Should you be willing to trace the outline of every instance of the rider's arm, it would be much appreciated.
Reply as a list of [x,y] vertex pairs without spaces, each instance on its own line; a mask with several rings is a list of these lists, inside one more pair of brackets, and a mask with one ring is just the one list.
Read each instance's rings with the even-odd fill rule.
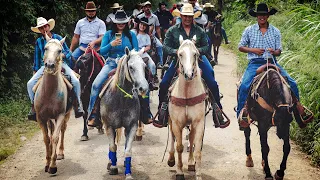
[[33,72],[33,74],[40,69],[41,63],[41,53],[38,43],[38,38],[35,45],[34,57]]
[[102,38],[100,49],[100,54],[104,56],[106,56],[111,48],[112,47],[111,42],[112,42],[111,39],[111,31],[108,31]]
[[161,34],[160,26],[156,26],[156,31],[158,36],[161,41],[162,41]]
[[71,42],[70,49],[71,53],[73,51],[79,42],[80,36],[79,34],[74,34],[74,35]]
[[165,38],[163,46],[164,52],[165,52],[169,55],[175,56],[177,53],[177,49],[173,48],[174,46],[174,37],[173,28],[170,28],[165,35]]
[[202,32],[200,36],[201,36],[200,38],[200,40],[199,44],[200,42],[198,49],[201,55],[203,55],[207,53],[209,49],[209,47],[206,34],[205,33],[203,30],[204,29],[198,28],[201,29]]

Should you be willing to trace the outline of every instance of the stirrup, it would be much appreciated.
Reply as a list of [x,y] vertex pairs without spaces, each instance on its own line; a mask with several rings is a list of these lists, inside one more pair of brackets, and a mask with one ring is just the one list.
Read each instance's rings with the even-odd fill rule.
[[239,116],[239,119],[238,120],[240,128],[245,128],[249,127],[252,121],[251,120],[248,113],[246,114],[248,115],[244,115],[243,111],[245,110],[242,110]]
[[306,124],[312,122],[314,118],[314,113],[306,107],[304,106],[303,106],[305,114],[303,115],[300,114],[300,117],[303,123]]

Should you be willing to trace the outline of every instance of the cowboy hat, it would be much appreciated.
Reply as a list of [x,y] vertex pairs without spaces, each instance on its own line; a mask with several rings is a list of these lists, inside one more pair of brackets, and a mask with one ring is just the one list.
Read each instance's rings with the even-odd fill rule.
[[88,1],[85,8],[82,7],[82,9],[84,9],[86,11],[94,11],[100,8],[100,6],[96,7],[95,3],[92,1]]
[[152,5],[151,2],[147,1],[144,3],[143,2],[143,6],[150,5],[151,6]]
[[215,6],[210,3],[205,3],[203,6],[203,8],[213,8]]
[[188,3],[187,3],[182,7],[182,11],[179,13],[182,15],[190,16],[194,16],[194,9],[192,5]]
[[130,17],[128,17],[124,10],[120,9],[116,11],[114,18],[112,18],[112,22],[116,24],[118,24],[127,23],[130,19]]
[[37,26],[33,27],[31,27],[31,29],[32,31],[37,33],[41,33],[38,28],[43,26],[47,24],[49,24],[50,28],[50,31],[54,28],[55,24],[55,20],[53,19],[49,19],[48,22],[45,18],[41,17],[38,17],[37,20]]
[[120,8],[120,9],[124,7],[122,6],[120,6],[119,3],[114,3],[112,7],[109,8],[113,9],[117,9]]
[[260,3],[257,5],[256,12],[252,9],[249,10],[249,14],[254,17],[257,17],[257,15],[262,14],[270,15],[274,15],[277,11],[275,8],[271,8],[270,11],[268,7],[265,3]]

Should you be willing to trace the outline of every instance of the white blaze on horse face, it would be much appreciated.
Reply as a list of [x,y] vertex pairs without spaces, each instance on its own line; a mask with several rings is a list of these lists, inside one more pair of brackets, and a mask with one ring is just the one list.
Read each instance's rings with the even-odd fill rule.
[[55,39],[50,39],[47,43],[45,47],[44,60],[45,63],[52,65],[52,64],[56,64],[57,60],[61,59],[60,58],[59,56],[60,56],[62,49],[62,45],[61,45],[59,40]]
[[197,55],[197,51],[192,51],[192,50],[191,46],[195,46],[193,42],[189,40],[185,40],[180,46],[178,54],[179,54],[179,60],[183,67],[183,71],[184,75],[187,80],[192,80],[195,74],[194,73],[194,67]]

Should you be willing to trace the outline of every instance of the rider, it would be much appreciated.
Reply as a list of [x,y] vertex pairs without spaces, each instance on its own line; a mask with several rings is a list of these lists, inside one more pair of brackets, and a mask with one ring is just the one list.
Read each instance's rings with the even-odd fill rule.
[[[55,25],[55,20],[53,19],[46,20],[46,19],[42,17],[37,17],[37,26],[30,28],[33,32],[42,34],[42,36],[37,39],[36,42],[34,55],[33,76],[27,83],[27,88],[29,96],[31,101],[32,107],[28,115],[28,119],[36,121],[36,113],[34,107],[34,96],[35,94],[32,89],[38,81],[43,74],[44,68],[44,63],[43,58],[45,49],[46,41],[45,37],[46,33],[50,38],[61,40],[63,38],[59,35],[51,32]],[[65,69],[65,74],[71,77],[71,82],[73,86],[73,90],[74,90],[77,97],[78,103],[78,107],[75,111],[76,118],[83,116],[83,109],[81,100],[80,95],[81,90],[80,86],[80,82],[74,74],[72,70],[67,64],[70,64],[72,55],[65,41],[63,45],[62,55],[64,63],[63,62],[61,67]]]
[[[85,18],[79,20],[76,25],[70,48],[70,51],[73,51],[72,56],[77,60],[84,52],[87,47],[90,48],[98,48],[98,44],[102,43],[101,42],[102,37],[105,33],[106,31],[106,27],[104,22],[96,16],[96,12],[99,7],[97,8],[94,2],[92,1],[88,1],[90,2],[87,2],[85,10],[86,16]],[[75,49],[75,48],[78,43],[79,43],[79,47]]]
[[[203,77],[207,85],[220,109],[222,109],[222,106],[220,102],[219,91],[218,85],[214,78],[214,72],[208,60],[204,54],[208,51],[208,45],[205,32],[198,26],[193,23],[193,19],[194,13],[192,5],[188,3],[184,5],[181,14],[182,23],[178,24],[171,27],[166,34],[164,45],[164,49],[170,55],[177,57],[177,51],[180,45],[179,42],[179,36],[182,35],[184,39],[191,39],[195,34],[197,39],[196,45],[201,55],[201,60],[199,60],[199,66],[202,71]],[[165,74],[160,84],[159,97],[159,108],[164,103],[168,101],[168,97],[167,96],[169,87],[177,68],[175,58],[172,62],[169,68]],[[219,118],[220,128],[224,128],[228,126],[229,122],[224,120],[223,118]],[[164,124],[158,120],[154,120],[154,125],[158,127],[167,126]]]
[[[125,54],[125,49],[127,46],[130,50],[134,49],[138,52],[138,42],[137,38],[135,34],[129,30],[128,25],[129,18],[125,12],[125,11],[120,9],[116,13],[114,19],[112,19],[113,23],[112,29],[106,32],[106,33],[103,37],[101,45],[100,53],[106,58],[106,62],[102,69],[97,76],[92,85],[89,105],[88,110],[88,126],[95,126],[95,120],[97,120],[98,116],[97,108],[99,107],[99,103],[96,103],[97,98],[102,87],[109,74],[113,69],[117,68],[117,63],[120,58]],[[141,103],[149,104],[149,99],[145,98]],[[122,37],[116,37],[116,33],[120,33]],[[148,109],[150,115],[151,114],[150,109]]]
[[110,29],[112,25],[113,24],[112,19],[114,19],[115,14],[117,11],[118,10],[123,8],[123,6],[120,6],[119,3],[114,3],[112,7],[109,7],[112,9],[112,13],[108,14],[107,18],[106,19],[106,24],[108,27],[108,29]]
[[248,12],[252,16],[257,18],[257,23],[246,28],[243,33],[239,45],[239,51],[246,53],[248,53],[248,57],[249,63],[247,68],[243,75],[242,82],[239,88],[238,101],[237,112],[237,116],[239,121],[247,121],[248,111],[247,113],[246,101],[249,91],[251,83],[256,73],[257,68],[266,63],[266,58],[270,52],[272,56],[271,63],[273,63],[273,58],[276,66],[280,68],[281,75],[287,78],[289,84],[294,95],[293,96],[295,104],[294,112],[295,111],[302,115],[302,119],[298,116],[295,115],[295,119],[301,128],[305,127],[308,122],[312,121],[313,117],[311,115],[307,116],[302,105],[301,105],[299,101],[299,93],[298,88],[296,83],[289,75],[277,62],[275,56],[279,56],[282,50],[281,39],[281,35],[279,30],[268,22],[269,15],[273,15],[278,11],[273,8],[269,10],[267,5],[265,3],[261,3],[257,5],[256,13],[253,9]]
[[160,25],[161,30],[163,34],[162,38],[164,38],[164,34],[167,32],[168,28],[172,25],[173,17],[169,10],[166,9],[166,5],[167,6],[165,2],[161,2],[159,3],[159,7],[158,9],[154,14],[158,17]]
[[[159,62],[158,67],[161,68],[162,68],[163,64],[163,48],[161,34],[160,28],[160,24],[157,16],[150,11],[151,7],[151,3],[148,1],[146,1],[143,5],[143,13],[137,16],[140,19],[144,17],[148,18],[149,24],[150,24],[150,28],[149,35],[153,36],[153,37],[156,42],[156,47],[157,53],[159,57]],[[158,37],[155,36],[156,32]]]

